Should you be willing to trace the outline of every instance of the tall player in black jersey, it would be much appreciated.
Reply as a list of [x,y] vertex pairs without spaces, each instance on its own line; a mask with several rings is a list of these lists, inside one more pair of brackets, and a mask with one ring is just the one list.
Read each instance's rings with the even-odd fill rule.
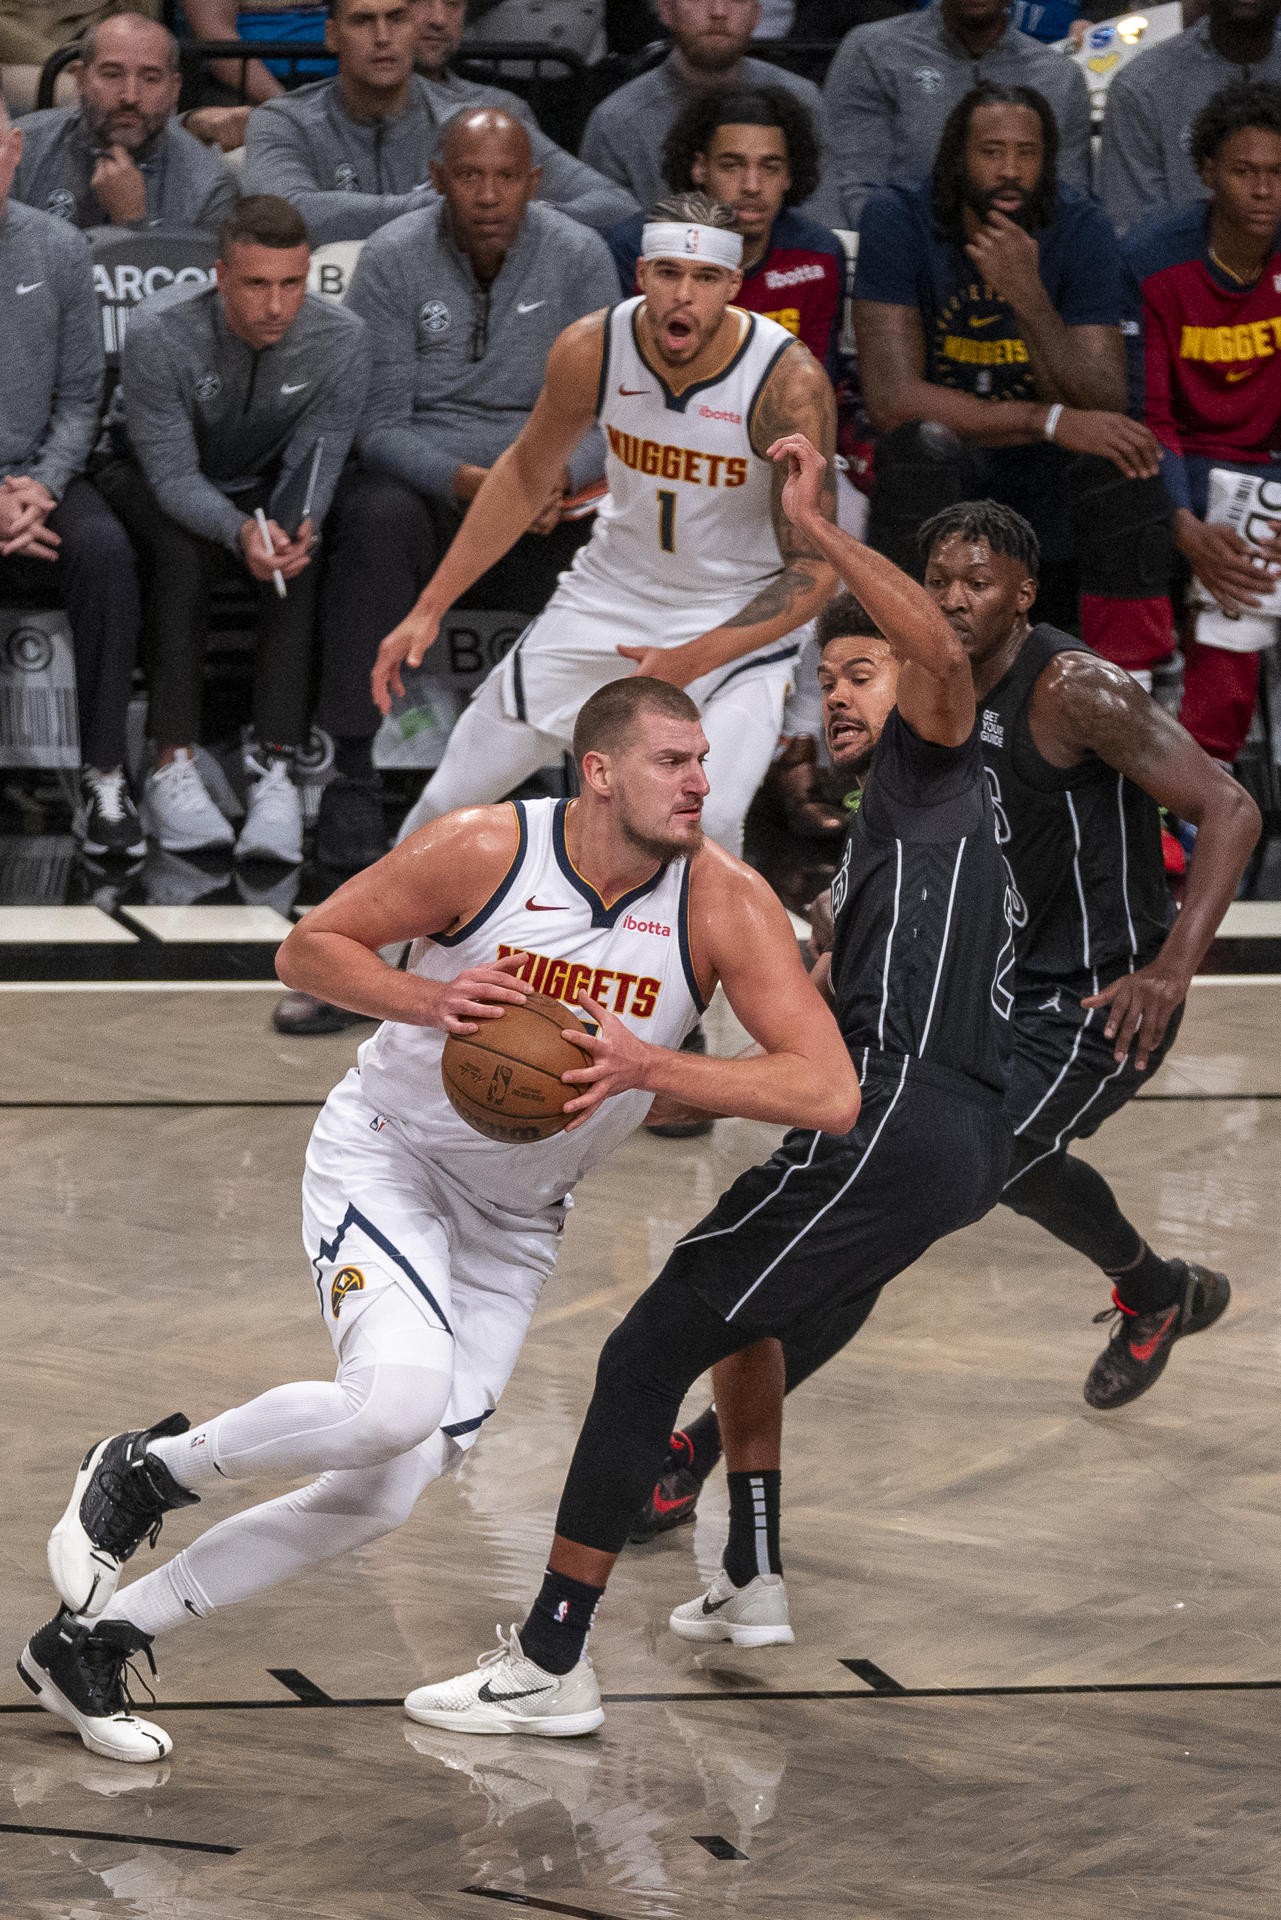
[[[1229,1303],[1227,1278],[1193,1262],[1160,1259],[1121,1211],[1103,1175],[1068,1151],[1144,1086],[1176,1038],[1188,986],[1233,896],[1261,826],[1250,797],[1126,674],[1049,625],[1029,625],[1039,561],[1035,533],[1018,514],[987,500],[949,507],[921,528],[926,586],[969,654],[998,832],[1010,868],[1016,947],[1013,1079],[1009,1098],[1015,1145],[1002,1201],[1093,1261],[1113,1283],[1112,1334],[1084,1383],[1087,1403],[1103,1411],[1121,1407],[1148,1389],[1163,1371],[1175,1340],[1210,1326]],[[732,1404],[746,1389],[729,1371],[717,1379],[718,1402],[678,1433],[632,1537],[643,1540],[691,1518],[703,1482],[720,1455],[720,1433],[746,1418]],[[1158,817],[1162,804],[1197,826],[1198,835],[1178,919],[1165,886]],[[789,1392],[844,1346],[849,1331],[834,1323],[820,1347],[807,1351],[783,1341]],[[849,765],[860,742],[831,740],[835,763]]]
[[[862,1112],[845,1136],[795,1129],[766,1164],[745,1172],[685,1239],[603,1348],[592,1398],[562,1496],[548,1572],[528,1618],[473,1672],[411,1693],[406,1710],[423,1723],[474,1733],[566,1731],[558,1702],[566,1694],[583,1715],[596,1687],[583,1647],[595,1607],[660,1463],[681,1398],[701,1372],[735,1354],[767,1374],[778,1365],[777,1334],[808,1350],[840,1322],[847,1338],[879,1289],[942,1236],[979,1217],[998,1200],[1007,1172],[1011,1135],[1004,1109],[1010,1067],[1013,952],[1004,866],[977,735],[973,687],[964,649],[928,594],[890,563],[831,525],[820,512],[824,459],[802,435],[789,435],[770,450],[790,464],[783,509],[859,595],[900,660],[896,708],[885,721],[866,798],[851,828],[846,857],[833,893],[837,935],[830,963],[830,998],[862,1084]],[[726,1573],[705,1607],[746,1645],[791,1638],[776,1551],[779,1421],[756,1438],[764,1456],[731,1481],[731,1502],[752,1508],[758,1532],[774,1546],[761,1574],[752,1560],[742,1588]],[[646,1084],[646,1048],[602,1010],[583,1002],[603,1032],[585,1045],[594,1064],[566,1077],[611,1092]]]

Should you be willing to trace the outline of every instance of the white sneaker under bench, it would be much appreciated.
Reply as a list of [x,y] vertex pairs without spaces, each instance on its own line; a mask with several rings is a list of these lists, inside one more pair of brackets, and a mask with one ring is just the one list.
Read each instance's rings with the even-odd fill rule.
[[506,1638],[498,1627],[498,1646],[482,1656],[476,1668],[452,1679],[418,1688],[404,1702],[406,1715],[421,1724],[477,1735],[523,1734],[555,1738],[577,1737],[598,1729],[604,1721],[596,1675],[586,1655],[570,1672],[559,1676],[545,1672],[524,1654],[515,1625]]

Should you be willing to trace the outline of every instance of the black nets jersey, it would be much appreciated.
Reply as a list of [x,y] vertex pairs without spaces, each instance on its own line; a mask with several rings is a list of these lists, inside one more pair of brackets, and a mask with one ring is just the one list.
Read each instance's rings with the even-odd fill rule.
[[961,1074],[1003,1095],[1008,1085],[1012,1050],[1011,1014],[1014,955],[1007,899],[1008,883],[976,731],[956,749],[922,741],[894,709],[886,723],[831,891],[835,930],[831,974],[835,1011],[846,1045],[865,1074],[870,1054],[904,1056]]
[[1150,960],[1163,941],[1175,914],[1165,882],[1159,809],[1149,795],[1092,753],[1069,770],[1056,767],[1042,757],[1031,737],[1028,710],[1036,680],[1055,654],[1084,650],[1080,642],[1047,624],[1033,627],[1016,661],[980,703],[979,735],[996,817],[998,838],[1010,867],[1018,978],[1031,984],[1090,981],[1093,989]]

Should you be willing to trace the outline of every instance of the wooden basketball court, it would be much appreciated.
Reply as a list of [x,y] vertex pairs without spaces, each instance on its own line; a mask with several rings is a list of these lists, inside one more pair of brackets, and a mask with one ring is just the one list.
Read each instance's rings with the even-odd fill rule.
[[[776,1133],[736,1121],[689,1145],[634,1138],[585,1184],[511,1391],[459,1477],[430,1489],[408,1526],[368,1551],[158,1642],[157,1718],[176,1740],[171,1759],[151,1769],[95,1759],[11,1677],[0,1695],[0,1909],[8,1920],[484,1920],[506,1908],[609,1920],[712,1916],[860,1920],[1260,1920],[1281,1905],[1278,1382],[1281,1107],[1281,999],[1276,976],[1198,981],[1178,1051],[1148,1095],[1110,1123],[1088,1150],[1158,1246],[1227,1269],[1235,1298],[1219,1327],[1180,1346],[1154,1392],[1112,1417],[1087,1410],[1080,1385],[1105,1332],[1089,1323],[1107,1297],[1084,1265],[1029,1224],[1002,1212],[943,1245],[890,1289],[855,1345],[789,1403],[783,1544],[797,1646],[754,1653],[695,1649],[665,1631],[670,1606],[693,1596],[718,1560],[727,1515],[722,1474],[712,1480],[697,1524],[626,1556],[593,1642],[609,1716],[601,1734],[576,1742],[464,1739],[412,1725],[398,1707],[409,1686],[468,1668],[535,1591],[598,1347],[681,1233]],[[43,1548],[83,1450],[102,1434],[182,1409],[195,1419],[332,1362],[299,1241],[298,1182],[308,1126],[360,1036],[291,1042],[269,1032],[270,991],[28,990],[3,995],[3,1202],[8,1234],[5,1522],[0,1577],[10,1657],[55,1608]],[[171,1552],[223,1512],[279,1489],[254,1486],[169,1518],[161,1546]]]

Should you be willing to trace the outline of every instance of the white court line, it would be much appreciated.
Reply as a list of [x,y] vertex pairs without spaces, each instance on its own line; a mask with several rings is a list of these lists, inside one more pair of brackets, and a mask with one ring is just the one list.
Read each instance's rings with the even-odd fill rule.
[[280,944],[292,929],[293,923],[268,906],[240,904],[213,905],[198,904],[189,906],[124,906],[121,910],[127,918],[165,944],[217,943],[236,944],[264,943]]
[[268,991],[279,994],[285,990],[278,979],[257,981],[229,981],[223,982],[203,980],[169,981],[89,981],[46,982],[38,981],[8,982],[0,981],[0,993],[78,993],[111,992],[134,993],[142,992],[159,993],[243,992]]
[[137,944],[137,935],[93,905],[27,906],[0,906],[0,944],[61,946],[71,944],[116,945]]

